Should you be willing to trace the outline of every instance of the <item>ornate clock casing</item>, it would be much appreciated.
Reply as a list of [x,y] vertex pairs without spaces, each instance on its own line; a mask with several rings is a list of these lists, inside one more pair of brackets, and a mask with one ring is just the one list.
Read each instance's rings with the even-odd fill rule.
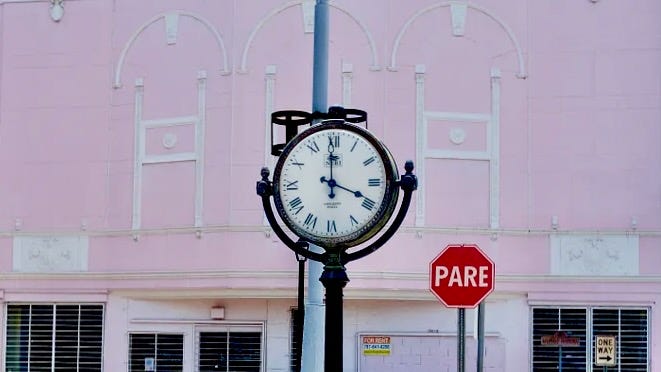
[[386,147],[367,130],[342,120],[327,120],[304,131],[291,140],[284,149],[275,167],[273,178],[273,185],[275,205],[279,215],[287,226],[302,239],[327,249],[346,249],[364,242],[380,231],[391,217],[399,194],[397,169],[392,156]]

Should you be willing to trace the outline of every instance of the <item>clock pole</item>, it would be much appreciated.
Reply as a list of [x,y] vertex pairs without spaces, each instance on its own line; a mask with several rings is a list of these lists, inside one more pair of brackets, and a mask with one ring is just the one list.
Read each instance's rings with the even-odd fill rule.
[[325,342],[324,347],[324,371],[328,372],[343,371],[343,289],[349,281],[345,267],[342,265],[339,253],[329,254],[324,266],[323,272],[319,280],[323,285],[326,290]]
[[[322,343],[324,348],[324,365],[327,366],[326,361],[333,358],[327,353],[329,341],[327,337],[328,327],[328,302],[323,306],[323,291],[319,282],[314,278],[322,270],[320,262],[310,262],[309,267],[308,288],[308,299],[310,311],[314,311],[316,316],[308,316],[305,320],[305,332],[303,336],[302,349],[303,355],[302,372],[317,371],[322,367],[319,359]],[[312,112],[325,113],[328,106],[328,81],[329,37],[329,7],[328,0],[316,0],[314,17],[313,52],[312,93]],[[312,244],[310,248],[316,252],[321,252],[322,248]],[[320,337],[322,329],[326,336],[323,344]],[[321,319],[322,313],[327,321],[323,324]],[[312,121],[311,125],[318,124],[319,120]],[[342,364],[336,371],[342,371]],[[326,366],[325,372],[330,371]]]

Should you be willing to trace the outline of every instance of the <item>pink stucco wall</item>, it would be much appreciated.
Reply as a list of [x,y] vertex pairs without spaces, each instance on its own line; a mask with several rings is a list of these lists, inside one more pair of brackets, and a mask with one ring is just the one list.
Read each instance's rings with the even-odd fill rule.
[[[163,18],[147,25],[154,16],[173,9],[176,2],[136,6],[130,2],[79,1],[68,5],[62,22],[50,21],[42,3],[8,3],[3,5],[2,116],[0,159],[3,175],[0,216],[3,231],[13,232],[18,218],[20,232],[79,232],[82,223],[90,234],[130,229],[134,148],[134,79],[144,78],[144,119],[189,115],[197,110],[195,87],[198,70],[207,71],[204,195],[204,225],[261,230],[261,212],[251,185],[264,161],[264,67],[277,66],[275,109],[308,108],[310,99],[311,36],[300,32],[300,8],[291,6],[267,21],[255,35],[246,55],[246,72],[240,71],[244,49],[256,23],[280,3],[190,4],[185,11],[209,22],[224,40],[230,71],[222,76],[222,53],[207,26],[192,17],[180,16],[176,44],[166,45]],[[517,79],[517,55],[503,28],[483,13],[468,11],[466,38],[449,34],[448,6],[422,15],[402,37],[397,52],[397,71],[389,71],[395,37],[412,13],[433,2],[419,1],[375,7],[365,4],[339,4],[364,24],[373,37],[379,70],[370,70],[371,54],[356,22],[342,12],[332,12],[330,94],[332,102],[340,102],[340,61],[353,64],[352,106],[368,110],[371,129],[388,143],[399,161],[415,157],[413,65],[426,66],[426,104],[442,111],[484,111],[489,109],[489,68],[502,69],[500,154],[501,226],[506,229],[549,229],[551,216],[557,216],[562,230],[628,230],[633,217],[639,230],[657,231],[661,225],[659,209],[659,75],[658,25],[651,19],[655,4],[650,1],[627,5],[627,12],[640,15],[625,31],[618,27],[623,5],[591,2],[511,2],[479,4],[504,21],[521,44],[528,79]],[[488,227],[488,173],[483,163],[435,160],[428,163],[425,195],[429,206],[426,227]],[[143,228],[191,227],[194,184],[191,163],[145,166],[143,190]],[[120,254],[115,260],[91,261],[92,270],[138,269]],[[160,154],[158,129],[147,131],[147,153]],[[193,148],[191,130],[180,129],[178,149]],[[137,36],[119,67],[120,53],[135,32]],[[430,131],[430,146],[443,146],[443,138]],[[93,239],[91,246],[103,252],[106,238]],[[113,88],[114,74],[121,68],[121,87]],[[485,147],[478,132],[474,143],[465,146]],[[147,240],[125,245],[151,246]],[[205,246],[209,236],[191,245]],[[420,247],[435,243],[418,240]]]
[[[611,296],[613,302],[651,303],[661,295],[661,90],[660,2],[653,0],[620,1],[556,0],[482,0],[469,3],[464,36],[453,36],[450,3],[433,1],[346,1],[335,1],[331,14],[329,103],[343,101],[343,67],[351,66],[351,106],[369,112],[369,128],[389,146],[402,169],[405,159],[415,159],[424,184],[416,194],[425,200],[424,222],[416,225],[416,206],[412,207],[400,233],[380,251],[349,266],[349,295],[365,290],[384,293],[383,298],[396,298],[398,291],[426,295],[428,262],[450,242],[477,242],[497,264],[496,294],[529,293],[540,301],[589,302]],[[281,289],[294,293],[296,264],[292,253],[269,233],[254,186],[263,165],[272,166],[265,143],[270,109],[311,109],[312,34],[303,32],[302,6],[277,0],[189,1],[67,0],[62,21],[51,21],[48,1],[0,1],[0,286],[6,295],[47,289],[104,291],[153,288],[202,291],[210,288]],[[487,113],[493,111],[491,70],[500,70],[498,180],[491,184],[489,163],[474,160],[420,159],[416,137],[416,78],[424,75],[424,110],[452,113]],[[195,226],[196,183],[194,162],[171,162],[144,165],[140,191],[140,229],[133,229],[136,100],[136,79],[143,81],[142,119],[154,120],[205,113],[202,209],[202,224]],[[569,278],[552,271],[552,234],[637,237],[635,273],[610,275],[601,285],[599,272]],[[86,272],[16,273],[12,252],[17,237],[87,236],[89,240]],[[481,151],[488,147],[489,133],[478,125],[437,120],[423,140],[425,146],[447,150]],[[146,156],[194,151],[196,137],[192,126],[145,130]],[[168,44],[164,14],[178,13],[180,18]],[[446,133],[459,125],[468,137],[460,146],[449,141]],[[490,190],[498,189],[497,226],[491,225]],[[206,72],[204,102],[198,100],[199,71]],[[171,150],[161,145],[166,132],[176,134],[177,143]],[[275,66],[273,92],[266,88],[268,66]],[[653,336],[653,351],[661,353],[661,333]]]

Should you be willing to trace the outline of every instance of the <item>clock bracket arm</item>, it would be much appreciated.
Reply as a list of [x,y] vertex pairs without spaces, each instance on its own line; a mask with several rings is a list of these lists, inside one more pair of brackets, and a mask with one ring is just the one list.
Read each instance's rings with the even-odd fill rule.
[[268,179],[270,172],[266,166],[261,169],[261,180],[257,181],[256,186],[256,193],[261,197],[264,211],[268,221],[271,227],[280,240],[288,247],[297,254],[312,260],[322,262],[326,260],[325,254],[310,251],[308,242],[301,240],[295,242],[287,235],[277,222],[271,203],[270,198],[273,194],[272,182]]
[[413,161],[409,160],[405,164],[405,174],[401,176],[399,181],[397,183],[397,187],[399,187],[403,190],[404,194],[400,207],[396,216],[389,228],[371,244],[366,247],[354,252],[343,255],[341,260],[343,264],[362,258],[372,253],[384,245],[395,233],[398,230],[407,214],[412,198],[412,194],[417,188],[417,178],[413,173],[414,165]]

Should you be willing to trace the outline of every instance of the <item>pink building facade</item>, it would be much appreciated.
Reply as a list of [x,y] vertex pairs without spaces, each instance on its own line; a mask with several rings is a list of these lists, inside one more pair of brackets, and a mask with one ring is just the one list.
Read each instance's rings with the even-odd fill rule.
[[[273,169],[276,159],[270,155],[270,113],[286,109],[311,110],[314,0],[166,1],[100,0],[0,0],[0,358],[4,371],[290,371],[292,355],[292,308],[296,307],[297,263],[293,253],[271,233],[254,187],[262,165]],[[370,256],[349,264],[344,313],[344,371],[450,371],[456,368],[456,310],[444,308],[429,290],[429,263],[448,243],[477,243],[496,263],[496,289],[486,300],[486,371],[602,371],[605,355],[594,346],[599,337],[613,337],[615,365],[609,371],[661,371],[661,124],[661,4],[656,0],[360,1],[338,0],[330,3],[329,102],[369,112],[369,129],[388,145],[403,172],[404,160],[414,159],[420,184],[403,227],[388,244]],[[475,310],[467,310],[467,367],[475,369]],[[380,336],[386,351],[376,356],[368,351],[369,336]]]

